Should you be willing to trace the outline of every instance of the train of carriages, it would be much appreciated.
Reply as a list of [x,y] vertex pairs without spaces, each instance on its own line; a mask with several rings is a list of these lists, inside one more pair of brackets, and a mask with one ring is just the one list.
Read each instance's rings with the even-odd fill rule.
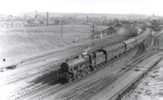
[[60,67],[57,71],[57,74],[55,79],[60,83],[65,84],[63,83],[68,83],[69,81],[73,81],[77,79],[79,79],[100,68],[97,67],[101,65],[101,64],[105,64],[113,59],[118,57],[122,54],[128,51],[133,48],[137,45],[141,44],[144,41],[152,34],[152,30],[148,28],[146,28],[142,33],[137,36],[131,38],[127,40],[125,40],[119,43],[112,45],[107,46],[94,49],[95,48],[91,48],[86,52],[73,58],[69,59],[68,59],[62,63],[61,63]]

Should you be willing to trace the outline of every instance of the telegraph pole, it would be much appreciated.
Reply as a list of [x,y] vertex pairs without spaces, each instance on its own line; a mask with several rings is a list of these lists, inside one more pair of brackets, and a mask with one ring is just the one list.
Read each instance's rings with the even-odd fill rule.
[[49,25],[48,20],[49,22],[49,14],[50,13],[46,12],[46,25],[48,26]]
[[95,27],[94,22],[91,26],[92,30],[91,28],[91,31],[94,35],[95,31]]
[[60,25],[61,25],[60,28],[60,32],[62,39],[63,37],[63,20],[61,20]]

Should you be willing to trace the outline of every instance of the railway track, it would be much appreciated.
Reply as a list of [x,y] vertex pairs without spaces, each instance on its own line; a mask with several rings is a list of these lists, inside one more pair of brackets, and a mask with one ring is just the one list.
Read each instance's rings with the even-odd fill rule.
[[[28,99],[26,100],[35,100],[37,98],[39,100],[41,97],[41,99],[46,98],[56,93],[57,91],[58,93],[58,91],[55,86],[54,87],[46,88],[46,90],[41,91],[34,95],[29,96],[27,97]],[[96,82],[97,80],[96,81],[91,83],[87,85],[81,86],[78,88],[76,89],[79,90],[89,90],[93,88],[94,87],[91,88],[90,86],[96,86],[94,88],[97,86],[92,84],[98,83]],[[110,77],[109,80],[108,79],[108,78],[107,78],[102,81],[100,81],[100,83],[98,85],[104,82],[105,83],[106,82],[107,84],[106,79],[108,82],[109,81],[110,81]],[[64,85],[63,88],[65,88],[68,86],[65,87]],[[112,63],[114,62],[116,61],[112,61]],[[98,89],[104,88],[102,87]],[[105,86],[108,84],[103,85]],[[75,93],[78,91],[73,92]],[[76,82],[72,83],[75,84],[75,83]],[[61,90],[60,87],[59,90]],[[90,89],[87,88],[89,87]],[[123,55],[122,57],[124,57]],[[79,81],[78,79],[77,81]]]
[[[10,94],[10,98],[12,98],[8,100],[24,100],[24,98],[30,98],[29,100],[33,98],[39,98],[39,97],[41,98],[46,97],[51,94],[58,92],[58,91],[70,86],[71,85],[72,85],[78,82],[80,80],[76,80],[75,82],[64,85],[58,85],[60,84],[54,85],[49,86],[48,84],[37,83],[37,84],[31,82],[31,80],[35,79],[40,76],[44,74],[49,72],[49,70],[44,70],[44,69],[40,72],[34,74],[28,75],[27,76],[29,77],[23,77],[18,80],[15,80],[15,76],[14,79],[13,77],[14,81],[10,79],[9,80],[10,82],[6,84],[1,85],[1,87],[6,86],[8,86],[8,88],[11,84],[11,87],[14,83],[15,89],[12,90],[14,91]],[[111,61],[110,64],[114,62],[116,61]],[[121,58],[126,55],[125,53]],[[24,84],[24,82],[28,83],[29,84]],[[35,95],[35,96],[33,95],[34,93]],[[18,75],[20,75],[19,73]]]
[[[128,93],[135,89],[137,85],[142,81],[140,80],[143,80],[148,74],[149,73],[153,70],[154,70],[155,67],[158,63],[159,65],[159,63],[163,58],[162,56],[159,60],[158,58],[158,62],[157,60],[148,70],[147,68],[147,72],[146,70],[140,77],[138,77],[134,83],[131,84],[133,85],[131,85],[124,90],[117,98],[118,99],[122,99],[123,97],[124,96]],[[137,70],[139,70],[139,66],[136,67],[138,67]],[[141,71],[141,68],[140,69]]]
[[[62,95],[59,100],[89,100],[89,98],[102,90],[107,86],[110,84],[111,84],[121,76],[127,72],[125,71],[129,71],[127,70],[131,69],[131,67],[128,67],[128,68],[121,70],[117,73],[112,75],[112,77],[108,76],[96,81],[97,82],[93,82],[93,84],[89,84],[89,85],[84,87],[83,89],[79,89],[79,93],[77,90],[72,92],[70,91]],[[145,53],[142,55],[138,57],[132,61],[131,60],[130,64],[135,65],[139,63],[143,60],[149,57],[150,56],[151,56],[156,52],[148,52],[150,53]],[[49,99],[47,100],[52,100],[56,98],[52,98],[50,99],[48,98]]]
[[[49,97],[48,96],[53,94],[64,88],[65,88],[70,85],[70,84],[66,86],[57,85],[53,86],[48,86],[47,84],[43,84],[39,83],[41,84],[32,84],[24,87],[17,90],[15,90],[20,92],[16,92],[18,93],[12,95],[11,98],[12,96],[11,100],[23,100],[25,98],[30,98],[26,100],[35,100],[37,98],[39,100],[43,98]],[[107,83],[107,79],[103,79],[103,81],[99,81],[101,82],[98,84],[104,83],[102,82]],[[90,89],[87,88],[87,90],[88,90],[92,89],[93,87],[91,88],[90,86]],[[35,95],[32,94],[35,93],[37,92],[37,94]],[[98,89],[101,89],[102,87],[101,88],[99,87]],[[135,54],[138,54],[138,51],[137,53]],[[105,83],[104,86],[106,86]],[[112,62],[114,62],[113,60]],[[77,81],[79,81],[78,79]],[[84,90],[86,90],[85,88]],[[140,50],[139,52],[140,53]],[[21,91],[22,90],[24,91]]]

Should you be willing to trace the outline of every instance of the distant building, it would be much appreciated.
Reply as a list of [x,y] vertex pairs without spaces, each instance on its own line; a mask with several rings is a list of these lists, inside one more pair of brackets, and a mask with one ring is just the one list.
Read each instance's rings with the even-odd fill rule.
[[23,27],[24,26],[24,22],[25,22],[23,18],[22,17],[18,17],[10,15],[9,16],[1,18],[0,23],[0,27],[3,28],[8,28],[19,27]]
[[0,21],[0,27],[3,28],[9,28],[20,27],[24,27],[24,21],[20,20],[15,20],[9,21],[3,20],[5,21]]

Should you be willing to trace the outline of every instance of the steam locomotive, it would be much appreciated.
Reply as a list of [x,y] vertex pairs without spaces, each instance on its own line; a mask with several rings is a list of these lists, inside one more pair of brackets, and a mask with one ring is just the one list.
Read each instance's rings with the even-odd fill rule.
[[128,51],[132,48],[133,48],[141,43],[142,43],[152,34],[152,30],[148,28],[146,28],[141,34],[137,36],[121,42],[116,44],[103,47],[97,48],[89,48],[86,52],[82,53],[82,54],[70,59],[68,59],[62,63],[61,62],[60,67],[57,71],[57,73],[56,77],[57,81],[62,84],[67,83],[74,80],[79,79],[98,69],[100,69],[101,68],[97,68],[102,64],[105,64],[113,59],[118,57],[122,54]]

